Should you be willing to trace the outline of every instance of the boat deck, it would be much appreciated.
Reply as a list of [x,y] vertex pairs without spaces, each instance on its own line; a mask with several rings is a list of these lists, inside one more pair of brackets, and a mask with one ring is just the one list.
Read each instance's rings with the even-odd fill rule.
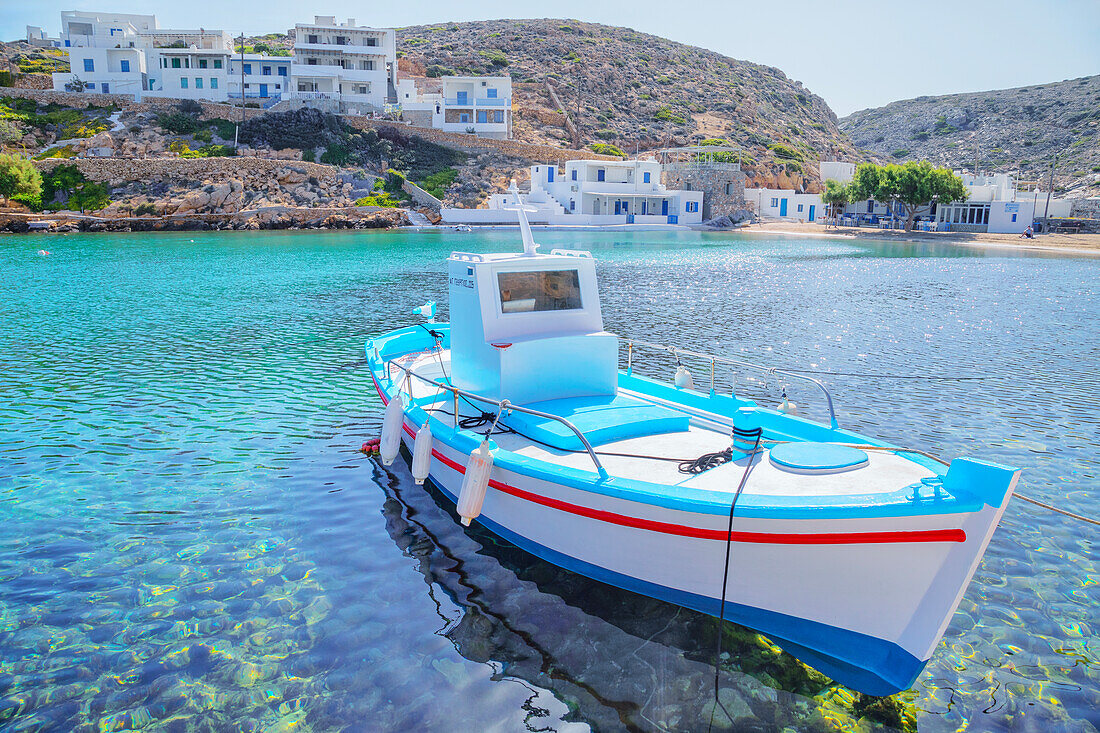
[[[603,442],[594,447],[610,476],[657,484],[720,492],[735,492],[749,459],[745,456],[698,474],[685,474],[678,470],[679,462],[692,460],[704,454],[722,451],[730,446],[730,434],[708,422],[693,418],[683,429]],[[838,473],[804,474],[778,467],[770,459],[770,451],[765,447],[753,461],[751,476],[744,490],[746,495],[789,497],[863,496],[888,494],[936,475],[933,471],[902,455],[883,451],[867,451],[867,465]],[[593,471],[592,459],[585,450],[562,450],[514,432],[495,432],[492,439],[500,449],[557,466]],[[412,379],[408,390],[418,404],[443,424],[454,427],[452,396],[421,380]],[[446,381],[450,370],[448,354],[415,354],[397,361],[427,379]],[[476,417],[481,410],[492,411],[491,405],[477,406],[460,399],[459,406],[462,417]],[[488,425],[474,430],[483,433]]]

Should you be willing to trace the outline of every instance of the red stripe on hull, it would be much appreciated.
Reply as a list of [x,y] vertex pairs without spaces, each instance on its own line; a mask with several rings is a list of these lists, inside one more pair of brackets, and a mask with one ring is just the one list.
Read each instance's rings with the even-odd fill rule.
[[[490,479],[489,486],[511,496],[569,513],[613,524],[679,536],[726,541],[728,537],[732,542],[802,545],[872,544],[926,542],[965,542],[966,534],[962,529],[913,530],[907,531],[842,533],[780,533],[732,532],[685,526],[628,516],[574,504],[543,496]],[[433,448],[432,456],[461,474],[465,474],[465,467]],[[372,373],[378,394],[384,403],[389,403]],[[404,432],[415,439],[415,431],[403,423]]]

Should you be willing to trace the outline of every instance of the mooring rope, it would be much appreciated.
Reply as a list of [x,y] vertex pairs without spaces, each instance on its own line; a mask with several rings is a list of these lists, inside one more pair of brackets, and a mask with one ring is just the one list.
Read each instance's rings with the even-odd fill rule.
[[732,431],[732,439],[731,452],[739,440],[743,443],[749,440],[754,440],[753,449],[748,452],[748,461],[730,505],[720,601],[720,611],[718,619],[718,637],[715,664],[714,692],[715,704],[712,708],[708,732],[713,724],[714,713],[720,706],[731,722],[735,719],[720,701],[719,694],[720,665],[723,643],[723,631],[724,613],[727,589],[732,540],[732,531],[736,504],[746,484],[755,459],[759,451],[763,433],[762,427],[749,430],[740,429],[735,426]]

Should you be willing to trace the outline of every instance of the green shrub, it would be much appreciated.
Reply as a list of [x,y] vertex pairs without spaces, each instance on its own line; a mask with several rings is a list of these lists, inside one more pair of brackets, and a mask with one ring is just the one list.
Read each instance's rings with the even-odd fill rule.
[[87,182],[70,196],[68,203],[69,208],[75,207],[82,212],[102,209],[111,204],[107,188],[102,184]]
[[233,140],[236,132],[237,123],[228,120],[220,119],[214,119],[208,123],[215,133],[221,138],[227,140]]
[[42,211],[42,202],[40,193],[24,193],[11,196],[10,201],[17,203],[22,204],[32,211],[37,212]]
[[350,157],[350,151],[344,145],[334,144],[326,148],[320,159],[321,163],[329,164],[339,166],[343,166],[348,164]]
[[212,142],[213,134],[212,130],[208,128],[206,129],[202,129],[195,132],[193,137],[200,142],[204,142],[208,143]]
[[929,131],[921,131],[911,135],[911,139],[921,141],[925,141],[929,139],[930,135]]
[[897,149],[891,153],[892,157],[900,159],[908,156],[910,152],[908,149]]
[[177,111],[157,115],[157,124],[168,133],[181,135],[192,134],[199,131],[203,126],[196,116]]
[[615,130],[608,128],[603,128],[605,129],[600,129],[595,132],[596,137],[607,140],[610,139],[615,139],[620,136]]
[[150,202],[146,202],[137,206],[132,213],[136,216],[156,215],[156,205]]
[[426,177],[418,183],[420,187],[438,199],[443,199],[449,186],[454,182],[458,175],[458,171],[453,168],[447,168],[436,172]]
[[60,159],[66,159],[75,158],[77,154],[72,145],[63,145],[65,146],[56,147],[42,152],[34,156],[34,159],[39,160],[59,158]]
[[313,148],[303,150],[302,155],[302,160],[306,162],[315,162],[315,152]]
[[479,55],[480,55],[489,61],[492,66],[497,68],[504,67],[509,65],[509,61],[503,51],[496,49],[479,51]]
[[623,158],[627,157],[626,153],[616,146],[612,144],[602,143],[597,143],[590,144],[589,148],[594,152],[598,154],[619,156]]
[[679,115],[673,113],[669,107],[662,107],[654,114],[653,118],[655,121],[670,122],[677,124],[686,124],[686,119]]
[[804,161],[804,155],[799,151],[782,143],[773,143],[767,147],[774,153],[776,158],[782,160]]
[[399,208],[403,202],[402,200],[397,198],[387,191],[382,192],[369,195],[356,200],[355,204],[358,206],[371,206],[387,208]]
[[237,155],[236,148],[230,145],[211,144],[194,150],[186,150],[180,153],[180,158],[197,158],[220,157],[231,157]]

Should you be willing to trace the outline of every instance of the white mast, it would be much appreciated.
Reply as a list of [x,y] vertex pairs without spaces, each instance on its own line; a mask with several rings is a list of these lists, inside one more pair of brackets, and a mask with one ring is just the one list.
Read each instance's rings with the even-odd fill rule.
[[512,179],[509,191],[515,198],[516,205],[503,207],[508,210],[513,210],[517,211],[525,256],[536,256],[539,245],[534,241],[529,221],[527,217],[527,212],[538,212],[538,208],[525,205],[519,192],[515,179]]

